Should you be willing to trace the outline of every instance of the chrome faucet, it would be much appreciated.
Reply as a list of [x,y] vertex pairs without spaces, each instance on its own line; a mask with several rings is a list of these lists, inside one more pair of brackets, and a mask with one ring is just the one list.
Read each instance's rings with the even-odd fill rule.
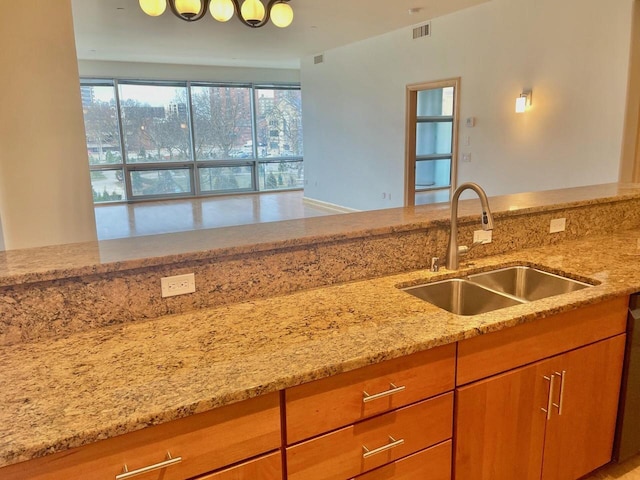
[[[457,188],[452,196],[451,209],[450,235],[447,253],[446,267],[450,270],[457,270],[459,267],[459,248],[457,244],[458,229],[457,222],[459,197],[464,190],[470,189],[474,191],[480,199],[482,206],[482,217],[481,222],[483,230],[494,230],[493,219],[489,206],[488,200],[485,192],[477,183],[464,183]],[[464,252],[465,254],[469,249],[465,247]]]

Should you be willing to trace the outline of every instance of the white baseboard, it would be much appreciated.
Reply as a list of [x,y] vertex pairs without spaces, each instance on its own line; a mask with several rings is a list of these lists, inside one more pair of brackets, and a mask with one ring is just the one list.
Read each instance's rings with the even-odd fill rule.
[[323,208],[334,211],[338,213],[351,213],[360,212],[360,210],[350,208],[327,202],[307,197],[303,197],[303,203],[307,204],[311,206],[315,206]]

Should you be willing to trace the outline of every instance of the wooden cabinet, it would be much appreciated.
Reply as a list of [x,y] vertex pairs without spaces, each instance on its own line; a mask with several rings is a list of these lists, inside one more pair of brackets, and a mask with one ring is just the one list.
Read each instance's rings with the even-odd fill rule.
[[[509,342],[501,337],[507,330],[486,336],[482,340],[482,349],[473,344],[470,349],[461,342],[459,351],[464,355],[472,350],[476,363],[462,361],[458,378],[473,379],[499,369],[517,368],[456,388],[455,480],[540,480],[574,480],[610,461],[615,426],[620,380],[625,343],[626,299],[608,302],[525,325],[526,331],[517,331],[522,327],[515,327],[508,332]],[[531,350],[541,352],[567,352],[531,363]],[[541,336],[530,335],[531,327],[542,322],[548,323]],[[589,345],[576,348],[576,336]],[[599,315],[603,317],[598,325],[591,321]]]
[[288,389],[285,392],[287,444],[291,444],[326,432],[424,399],[454,389],[455,355],[455,344],[451,344],[373,365]]
[[450,480],[451,474],[452,442],[449,440],[442,443],[417,453],[413,454],[357,477],[353,480]]
[[552,409],[545,433],[542,478],[548,480],[576,479],[603,465],[611,460],[625,344],[625,334],[569,353],[549,361],[547,373],[554,375],[555,388],[551,399]]
[[282,480],[282,457],[280,452],[274,452],[274,453],[244,462],[238,465],[221,470],[198,478],[197,480]]
[[16,464],[0,469],[0,477],[4,480],[52,480],[73,479],[112,480],[123,471],[123,465],[127,465],[129,471],[163,462],[168,451],[174,459],[181,458],[181,462],[134,477],[138,480],[182,480],[207,473],[231,464],[278,449],[281,445],[280,408],[279,396],[277,392],[177,420],[26,462]]
[[[455,345],[451,344],[292,388],[285,391],[287,476],[289,480],[344,480],[368,472],[373,476],[361,478],[391,478],[388,473],[396,470],[410,472],[403,475],[408,479],[420,462],[416,459],[395,463],[400,459],[451,439],[453,419],[453,394],[455,367]],[[442,471],[444,462],[440,457],[434,463]],[[386,464],[385,470],[373,471]],[[450,465],[447,470],[450,479]]]
[[453,393],[449,393],[367,420],[301,443],[287,449],[288,480],[343,480],[373,469],[435,444],[451,438],[453,418]]

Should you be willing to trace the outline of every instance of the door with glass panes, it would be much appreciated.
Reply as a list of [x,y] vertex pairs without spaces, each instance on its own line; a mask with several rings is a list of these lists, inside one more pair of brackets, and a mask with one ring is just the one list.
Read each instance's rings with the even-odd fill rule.
[[457,128],[458,118],[459,79],[441,81],[407,86],[407,137],[405,203],[409,205],[443,202],[449,201],[451,192],[455,187],[457,156]]

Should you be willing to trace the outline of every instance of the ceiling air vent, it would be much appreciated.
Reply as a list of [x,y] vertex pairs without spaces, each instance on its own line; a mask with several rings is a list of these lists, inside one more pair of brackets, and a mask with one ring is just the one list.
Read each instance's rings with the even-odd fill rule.
[[324,56],[322,54],[314,56],[314,64],[319,64],[324,62]]
[[431,36],[431,24],[430,22],[423,25],[414,28],[413,31],[413,38],[414,40],[422,37],[426,37]]

